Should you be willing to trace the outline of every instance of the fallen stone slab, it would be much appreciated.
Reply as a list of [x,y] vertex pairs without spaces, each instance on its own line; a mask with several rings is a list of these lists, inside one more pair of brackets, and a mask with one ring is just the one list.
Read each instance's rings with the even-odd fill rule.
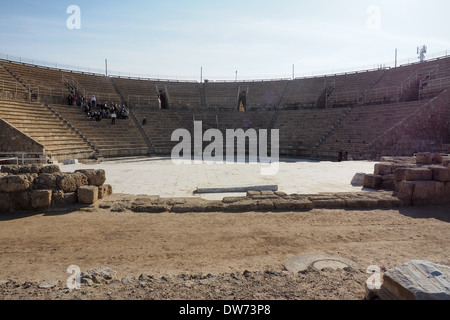
[[313,268],[319,271],[326,268],[330,268],[336,270],[340,269],[349,268],[356,270],[360,269],[359,265],[355,262],[351,260],[341,257],[325,254],[312,254],[308,253],[292,257],[285,262],[285,266],[286,270],[297,273],[306,271],[310,268]]
[[423,260],[411,260],[400,266],[387,270],[384,274],[383,279],[383,283],[377,293],[378,297],[383,300],[450,300],[450,267],[443,264],[438,264]]

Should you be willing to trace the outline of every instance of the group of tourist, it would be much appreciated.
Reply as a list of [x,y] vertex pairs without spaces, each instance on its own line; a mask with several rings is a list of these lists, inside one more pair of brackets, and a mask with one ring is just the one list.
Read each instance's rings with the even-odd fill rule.
[[111,102],[97,103],[97,98],[93,94],[90,100],[86,99],[82,96],[76,96],[72,94],[69,94],[68,99],[68,104],[72,106],[79,106],[83,110],[86,115],[86,118],[91,121],[100,121],[103,119],[111,119],[111,123],[115,124],[116,119],[129,119],[129,109],[125,104],[121,105],[117,103]]

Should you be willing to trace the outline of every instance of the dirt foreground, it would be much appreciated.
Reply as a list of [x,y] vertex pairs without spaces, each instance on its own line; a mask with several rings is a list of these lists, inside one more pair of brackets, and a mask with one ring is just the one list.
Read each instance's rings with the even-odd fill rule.
[[[420,259],[450,265],[450,206],[409,207],[383,210],[338,210],[318,209],[302,212],[196,213],[157,213],[112,212],[97,206],[45,213],[0,215],[0,299],[40,300],[105,299],[136,300],[148,299],[165,300],[226,300],[233,299],[256,300],[364,300],[368,266],[375,265],[386,270],[412,260]],[[328,254],[352,260],[360,266],[359,270],[318,270],[312,269],[296,274],[286,271],[284,264],[291,257],[306,253]],[[70,290],[67,286],[68,266],[76,265],[82,271],[108,266],[116,272],[115,276],[81,283],[81,289]],[[49,288],[42,288],[43,281],[55,283]]]

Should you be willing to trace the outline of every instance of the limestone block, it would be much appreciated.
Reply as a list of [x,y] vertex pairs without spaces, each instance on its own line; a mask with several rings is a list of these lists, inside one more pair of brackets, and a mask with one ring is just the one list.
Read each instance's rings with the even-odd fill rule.
[[343,208],[347,205],[345,199],[339,197],[331,194],[329,195],[324,194],[322,195],[314,195],[308,196],[308,198],[312,203],[314,208]]
[[77,173],[66,173],[58,174],[57,177],[57,187],[65,192],[76,192],[79,187],[88,185],[88,181],[87,177],[83,174],[79,172]]
[[230,212],[243,212],[256,211],[257,209],[257,203],[251,200],[242,200],[235,202],[226,204],[225,209],[225,211]]
[[444,195],[445,193],[445,183],[441,182],[433,181],[415,181],[414,184],[414,189],[412,199],[414,205],[439,204],[443,204],[445,201]]
[[430,153],[418,153],[416,157],[416,164],[432,164],[433,155]]
[[11,205],[11,209],[17,211],[32,211],[30,195],[28,191],[20,191],[22,192],[18,192],[10,193]]
[[260,211],[273,211],[274,209],[274,205],[272,201],[270,200],[260,200],[258,201],[257,202],[257,210]]
[[43,168],[43,165],[39,164],[31,164],[27,165],[23,165],[19,166],[19,173],[27,174],[28,173],[32,173],[39,174],[41,169]]
[[380,175],[368,174],[364,176],[364,188],[376,189],[380,189],[381,188],[382,178]]
[[34,183],[34,187],[37,189],[56,189],[58,188],[57,183],[57,175],[55,174],[46,173],[42,173],[35,179]]
[[377,163],[376,165],[375,163],[374,174],[377,175],[384,175],[391,174],[392,172],[392,163]]
[[0,178],[0,192],[6,192],[8,193],[25,191],[30,189],[32,185],[35,178],[35,176],[33,175],[9,175],[4,177]]
[[46,209],[50,207],[52,202],[52,190],[33,190],[30,195],[31,205],[32,208],[36,210],[39,209]]
[[98,187],[94,186],[79,186],[78,189],[77,193],[78,201],[80,204],[94,204],[98,199]]
[[60,167],[57,165],[49,165],[42,167],[40,171],[41,174],[45,173],[52,174],[57,173],[61,173]]
[[8,193],[4,193],[0,192],[0,213],[2,212],[6,212],[10,211],[11,207],[11,203],[10,194]]
[[414,188],[414,182],[408,181],[402,181],[399,185],[398,191],[398,195],[397,195],[400,200],[402,200],[405,205],[408,206],[412,205],[412,200]]
[[99,186],[98,189],[99,190],[98,193],[99,200],[104,199],[112,195],[113,193],[113,189],[111,185],[108,184],[104,185],[106,184]]
[[383,276],[383,282],[378,292],[379,298],[383,300],[450,300],[450,267],[443,264],[438,264],[423,260],[411,260],[404,264],[386,271]]
[[409,181],[428,181],[432,180],[433,176],[433,175],[432,171],[428,168],[410,168],[405,171],[404,176],[404,180]]
[[438,166],[434,166],[430,168],[432,170],[433,180],[435,181],[446,182],[450,182],[450,170],[448,167]]
[[396,190],[396,185],[394,180],[383,180],[381,185],[381,189],[385,190],[394,191]]
[[353,178],[351,182],[351,185],[354,186],[361,186],[361,188],[364,184],[364,178],[366,174],[364,173],[356,173]]
[[18,165],[2,165],[1,168],[1,172],[4,173],[12,174],[16,175],[19,174],[20,166]]
[[87,178],[88,180],[88,184],[92,186],[101,186],[105,183],[106,179],[106,175],[105,170],[101,169],[86,169],[82,170],[76,170],[75,173],[79,172],[80,173],[84,174]]
[[442,164],[443,162],[443,158],[441,154],[439,153],[435,153],[432,157],[432,163],[435,164]]

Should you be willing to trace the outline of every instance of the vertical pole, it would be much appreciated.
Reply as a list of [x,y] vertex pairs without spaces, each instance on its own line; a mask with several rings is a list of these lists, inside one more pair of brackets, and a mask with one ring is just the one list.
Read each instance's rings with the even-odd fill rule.
[[204,82],[203,81],[202,67],[201,66],[200,79],[200,83]]
[[236,69],[235,74],[235,82],[237,82],[237,76],[238,72]]
[[295,66],[293,63],[292,68],[292,80],[296,79],[295,78]]
[[397,67],[397,49],[395,49],[395,67]]
[[105,73],[107,77],[108,75],[108,70],[107,59],[105,59]]

